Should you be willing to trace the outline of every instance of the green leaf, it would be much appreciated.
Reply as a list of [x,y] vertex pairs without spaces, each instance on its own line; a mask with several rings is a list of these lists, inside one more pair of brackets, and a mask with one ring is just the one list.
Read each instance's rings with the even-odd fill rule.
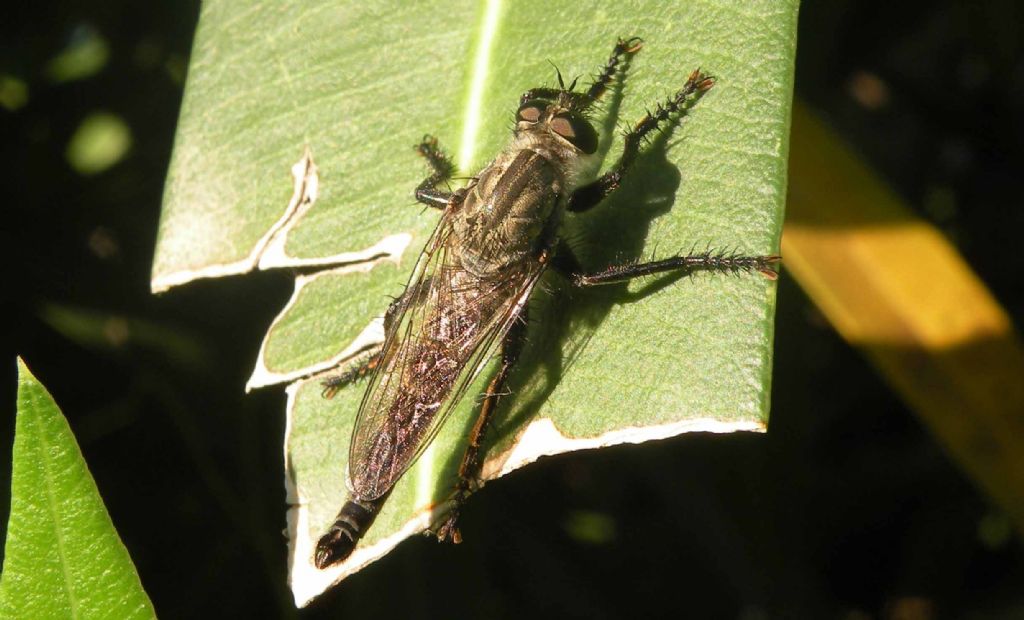
[[[344,473],[350,429],[361,397],[358,385],[324,401],[315,375],[352,356],[380,335],[371,324],[401,287],[438,216],[414,204],[410,193],[427,172],[412,148],[426,132],[438,137],[467,176],[481,169],[506,143],[519,94],[530,87],[554,84],[553,61],[566,77],[594,75],[603,65],[617,37],[641,36],[646,44],[594,118],[603,135],[599,161],[588,177],[612,165],[622,150],[618,132],[675,92],[697,66],[717,77],[716,85],[679,126],[656,137],[617,193],[590,213],[567,216],[563,232],[587,268],[708,247],[751,254],[777,253],[785,192],[797,1],[601,2],[465,1],[392,4],[347,1],[238,6],[214,2],[203,5],[167,189],[154,270],[154,291],[192,280],[261,268],[343,264],[339,269],[300,278],[292,300],[270,329],[249,387],[290,381],[287,447],[293,590],[300,605],[422,528],[449,492],[477,400],[468,396],[419,462],[402,478],[366,539],[346,563],[323,572],[310,567],[311,548],[345,499]],[[768,411],[775,288],[758,274],[650,280],[580,292],[549,273],[532,303],[529,343],[490,436],[485,476],[492,479],[545,454],[663,437],[693,431],[763,430]]]
[[109,517],[68,425],[48,393],[19,359],[18,407],[13,457],[11,510],[6,543],[4,571],[0,580],[0,618],[155,618],[153,607],[142,587],[134,566]]

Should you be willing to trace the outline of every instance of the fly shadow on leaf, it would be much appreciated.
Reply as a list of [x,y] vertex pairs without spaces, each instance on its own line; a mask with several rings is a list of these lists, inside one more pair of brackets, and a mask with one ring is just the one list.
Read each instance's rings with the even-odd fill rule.
[[[511,394],[500,409],[490,443],[499,442],[538,414],[564,374],[570,372],[573,361],[587,346],[591,336],[601,325],[615,305],[640,301],[684,277],[684,273],[672,273],[653,278],[631,293],[626,282],[585,289],[574,288],[561,274],[549,272],[530,303],[530,324],[526,348],[510,381]],[[681,179],[679,169],[666,159],[670,132],[661,132],[642,153],[618,190],[593,211],[573,216],[565,223],[566,239],[587,272],[598,271],[610,265],[641,261],[646,258],[643,253],[651,224],[657,217],[671,211]]]
[[[486,446],[507,445],[512,436],[538,414],[572,364],[615,305],[641,300],[685,276],[681,273],[673,273],[654,278],[632,292],[622,283],[584,289],[575,288],[560,274],[549,269],[530,299],[527,342],[509,381],[509,393],[503,397],[486,441]],[[674,118],[646,144],[617,190],[593,210],[578,214],[567,213],[562,225],[561,239],[571,247],[586,271],[597,271],[612,265],[644,260],[643,252],[652,221],[672,210],[682,177],[678,168],[668,160],[667,154],[673,134],[681,124],[679,118]],[[612,87],[604,104],[598,156],[603,159],[614,141],[622,138],[616,130],[623,93],[621,79]],[[443,466],[434,494],[438,511],[444,511],[443,502],[450,495],[462,455],[461,449],[451,454]],[[478,401],[472,415],[464,419],[464,435],[468,436],[479,409]],[[475,385],[487,385],[478,380]]]

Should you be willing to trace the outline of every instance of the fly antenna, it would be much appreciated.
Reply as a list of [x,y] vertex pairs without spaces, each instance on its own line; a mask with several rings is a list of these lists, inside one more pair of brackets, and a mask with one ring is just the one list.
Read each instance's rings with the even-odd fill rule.
[[549,60],[549,64],[555,69],[560,89],[564,92],[566,90],[563,78],[561,72],[555,64]]

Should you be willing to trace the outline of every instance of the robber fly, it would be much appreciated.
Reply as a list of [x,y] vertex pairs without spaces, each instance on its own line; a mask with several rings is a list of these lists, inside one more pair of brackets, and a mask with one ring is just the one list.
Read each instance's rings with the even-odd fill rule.
[[521,96],[511,143],[464,187],[451,193],[437,188],[453,178],[454,166],[429,135],[416,149],[431,165],[432,174],[414,190],[418,202],[442,210],[441,220],[424,248],[403,295],[390,305],[385,315],[385,340],[381,349],[362,365],[325,380],[325,395],[367,373],[370,380],[359,409],[350,446],[347,476],[349,495],[337,518],[317,544],[314,561],[321,569],[347,558],[371,524],[396,483],[428,445],[500,342],[500,366],[487,387],[460,466],[450,511],[433,530],[439,540],[461,540],[456,524],[462,503],[477,484],[482,462],[481,441],[493,416],[506,381],[523,347],[528,299],[548,266],[562,272],[575,287],[590,287],[663,272],[724,271],[757,271],[773,279],[778,256],[742,256],[710,253],[682,255],[651,262],[612,266],[598,272],[585,273],[558,234],[564,213],[590,210],[616,189],[636,159],[643,139],[675,117],[684,114],[715,82],[700,70],[692,71],[681,90],[625,133],[623,156],[611,170],[593,182],[577,187],[578,170],[598,146],[598,136],[586,113],[601,98],[625,62],[642,47],[641,39],[618,40],[604,68],[585,92],[577,92],[558,75],[559,88],[534,88]]

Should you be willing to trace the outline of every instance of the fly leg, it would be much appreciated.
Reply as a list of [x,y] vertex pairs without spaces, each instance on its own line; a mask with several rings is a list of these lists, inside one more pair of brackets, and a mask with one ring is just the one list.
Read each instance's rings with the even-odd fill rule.
[[428,161],[433,173],[417,186],[414,194],[417,201],[431,207],[443,210],[453,201],[455,194],[449,191],[437,190],[437,184],[450,181],[454,175],[455,169],[453,162],[438,146],[436,138],[427,134],[415,149]]
[[527,323],[526,318],[527,313],[525,305],[513,322],[502,343],[500,368],[486,389],[479,414],[470,434],[469,443],[464,453],[459,469],[459,479],[455,487],[453,497],[453,506],[441,525],[433,530],[439,541],[461,542],[461,535],[456,525],[462,504],[468,496],[477,486],[482,466],[482,449],[483,439],[490,424],[499,401],[504,392],[506,381],[522,350],[525,339]]
[[639,51],[643,45],[643,41],[638,36],[627,39],[619,39],[616,44],[605,66],[591,85],[586,94],[591,103],[601,98],[606,91],[608,86],[612,81],[619,66],[623,60]]
[[588,287],[623,282],[635,278],[664,273],[674,272],[686,275],[701,271],[725,273],[758,272],[771,280],[777,279],[776,265],[781,259],[778,255],[750,256],[709,251],[675,256],[661,260],[613,265],[596,272],[585,272],[569,248],[562,243],[552,263],[552,268],[566,276],[575,287]]
[[623,177],[635,161],[645,137],[658,130],[659,126],[674,114],[679,113],[685,114],[714,84],[714,79],[698,70],[691,73],[683,87],[665,104],[659,104],[655,112],[649,112],[632,128],[624,135],[624,147],[622,156],[613,168],[593,182],[578,188],[570,197],[567,208],[571,212],[582,212],[594,207],[620,186]]
[[[323,390],[322,394],[326,398],[332,398],[338,390],[365,377],[375,370],[381,360],[381,345],[370,351],[357,363],[333,375],[326,377],[322,382]],[[390,303],[384,315],[384,329],[386,336],[392,332],[395,319],[407,305],[417,303],[419,294],[429,289],[430,278],[426,278],[420,283],[408,289]]]
[[543,99],[554,100],[560,97],[568,98],[571,102],[571,107],[582,110],[586,109],[603,96],[613,79],[620,65],[625,58],[631,56],[641,49],[643,42],[638,36],[627,39],[619,39],[603,69],[591,85],[586,93],[574,93],[575,79],[566,89],[561,74],[556,69],[560,88],[540,87],[531,89],[522,94],[520,98],[520,106],[532,99]]
[[371,350],[357,363],[333,375],[326,377],[321,382],[322,388],[322,396],[329,399],[334,397],[340,389],[357,381],[372,373],[380,363],[381,355],[380,346]]
[[[340,389],[365,377],[375,370],[381,360],[382,344],[372,349],[357,363],[333,375],[324,378],[321,383],[323,389],[322,394],[324,398],[332,398]],[[394,318],[402,307],[407,294],[404,294],[390,303],[384,317],[384,332],[389,334]]]

